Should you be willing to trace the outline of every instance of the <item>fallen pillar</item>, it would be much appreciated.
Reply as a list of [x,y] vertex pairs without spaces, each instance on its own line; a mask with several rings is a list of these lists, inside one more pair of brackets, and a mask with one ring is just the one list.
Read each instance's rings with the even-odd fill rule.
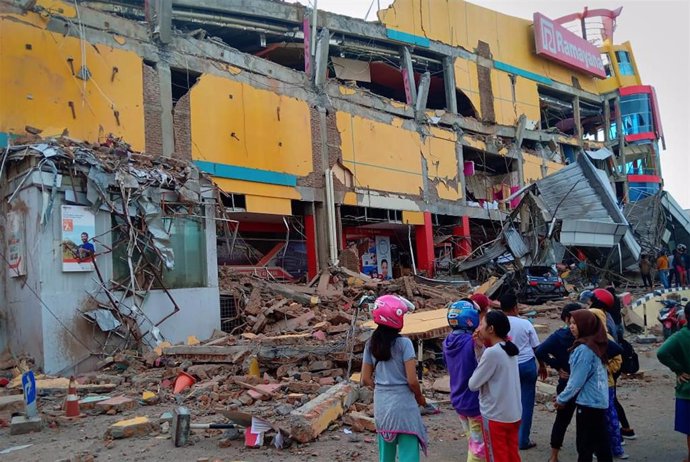
[[333,421],[337,419],[357,400],[358,394],[358,389],[351,383],[343,382],[332,387],[327,391],[299,408],[290,413],[290,434],[292,438],[302,443],[306,443],[311,441],[318,437]]

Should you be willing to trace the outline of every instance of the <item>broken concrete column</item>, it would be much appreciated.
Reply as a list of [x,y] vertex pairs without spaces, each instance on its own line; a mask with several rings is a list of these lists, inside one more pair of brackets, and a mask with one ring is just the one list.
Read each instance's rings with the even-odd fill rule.
[[329,390],[290,413],[290,433],[291,437],[300,442],[305,443],[313,440],[326,430],[331,423],[338,418],[357,400],[358,394],[358,389],[351,383],[344,382],[330,388]]

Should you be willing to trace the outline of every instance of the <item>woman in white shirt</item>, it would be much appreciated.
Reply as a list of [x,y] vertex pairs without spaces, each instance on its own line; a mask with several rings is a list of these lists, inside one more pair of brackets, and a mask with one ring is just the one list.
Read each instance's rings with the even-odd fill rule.
[[518,435],[522,410],[520,388],[520,380],[517,357],[519,352],[517,346],[507,339],[510,326],[508,318],[502,311],[490,311],[481,321],[475,336],[487,347],[469,381],[469,388],[474,391],[479,391],[480,409],[483,421],[486,458],[494,462],[521,462],[518,446]]

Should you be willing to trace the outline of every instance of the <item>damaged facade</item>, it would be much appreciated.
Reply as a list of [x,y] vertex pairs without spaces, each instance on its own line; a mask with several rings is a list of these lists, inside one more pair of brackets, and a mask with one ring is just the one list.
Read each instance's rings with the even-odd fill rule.
[[[331,264],[351,260],[362,272],[384,278],[418,271],[430,276],[449,267],[447,263],[496,238],[519,201],[522,188],[580,161],[585,152],[604,152],[589,163],[604,171],[614,205],[632,202],[655,193],[662,186],[658,144],[664,137],[653,88],[642,84],[629,43],[613,44],[613,30],[618,11],[599,10],[551,21],[537,14],[533,23],[457,0],[431,6],[431,0],[399,0],[379,14],[378,22],[368,22],[270,0],[85,1],[80,2],[0,0],[2,67],[13,70],[0,76],[4,106],[0,129],[0,145],[6,146],[27,132],[49,137],[64,135],[89,142],[104,141],[110,135],[121,138],[135,151],[192,162],[226,193],[207,197],[209,218],[195,221],[200,246],[185,266],[187,275],[202,273],[202,277],[173,293],[176,304],[187,307],[161,325],[161,335],[175,342],[190,334],[205,337],[221,324],[216,262],[242,272],[281,280],[312,279]],[[94,283],[92,274],[60,272],[60,205],[68,203],[68,181],[58,187],[50,219],[44,229],[37,222],[50,180],[37,176],[5,208],[17,207],[17,199],[27,203],[26,235],[28,264],[26,280],[4,276],[6,345],[30,338],[44,339],[33,354],[51,372],[76,364],[85,350],[67,359],[57,351],[66,351],[62,335],[44,311],[42,327],[32,324],[27,305],[36,305],[23,286],[29,283],[46,301],[65,296],[58,317],[73,331],[80,322],[73,315],[83,299],[72,295]],[[564,58],[539,41],[546,29],[565,35],[565,25],[601,22],[601,35],[588,38],[602,66],[590,68]],[[155,324],[174,308],[163,290],[151,290],[143,309]],[[95,231],[107,243],[114,242],[110,211],[97,212]],[[219,207],[230,218],[222,228],[211,217]],[[113,257],[104,258],[104,280],[113,279]],[[6,200],[17,185],[3,180]],[[587,42],[573,35],[568,40],[587,49]]]

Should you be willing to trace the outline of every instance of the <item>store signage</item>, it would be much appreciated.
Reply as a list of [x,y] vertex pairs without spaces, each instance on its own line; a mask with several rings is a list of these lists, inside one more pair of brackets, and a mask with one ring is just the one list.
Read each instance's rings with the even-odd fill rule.
[[606,78],[606,74],[600,53],[597,47],[558,24],[539,13],[534,13],[534,26],[536,54],[553,60],[567,66],[601,78]]

